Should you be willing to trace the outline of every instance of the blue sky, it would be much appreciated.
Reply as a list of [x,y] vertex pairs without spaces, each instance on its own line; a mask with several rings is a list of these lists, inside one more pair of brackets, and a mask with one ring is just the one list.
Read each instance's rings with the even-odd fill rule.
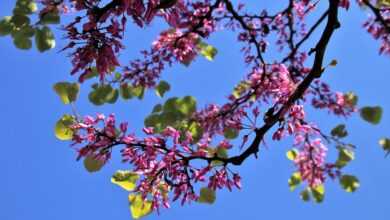
[[[299,198],[298,192],[290,193],[286,181],[293,170],[292,164],[284,156],[292,144],[288,142],[269,143],[268,149],[263,149],[258,160],[251,158],[241,167],[233,167],[243,176],[243,190],[231,192],[219,191],[215,205],[192,204],[181,207],[176,203],[170,210],[163,210],[160,216],[153,214],[144,219],[190,220],[195,219],[302,219],[369,219],[382,220],[389,219],[388,204],[390,196],[390,159],[385,159],[384,154],[377,143],[379,138],[390,135],[390,103],[388,99],[389,57],[378,56],[378,44],[360,27],[367,13],[354,7],[348,12],[342,11],[340,19],[342,26],[330,44],[326,60],[337,59],[339,64],[325,73],[324,78],[336,90],[357,92],[360,105],[380,105],[385,109],[381,125],[373,126],[363,121],[356,115],[348,120],[333,117],[324,112],[309,111],[307,115],[327,131],[339,122],[346,122],[350,132],[349,141],[357,145],[356,158],[345,171],[358,175],[361,183],[360,189],[354,194],[345,193],[336,182],[329,181],[326,186],[326,198],[322,204],[304,203]],[[0,167],[0,219],[5,220],[37,219],[42,220],[117,219],[130,219],[126,192],[110,183],[109,178],[116,169],[124,169],[127,165],[119,163],[119,154],[99,173],[91,174],[85,171],[81,163],[75,161],[75,153],[66,142],[57,141],[53,134],[53,125],[61,115],[70,111],[69,107],[61,104],[51,88],[54,83],[63,80],[75,80],[68,75],[71,65],[65,53],[57,53],[58,49],[65,45],[65,41],[59,39],[57,49],[40,55],[36,50],[24,51],[15,49],[10,38],[0,38],[1,77],[2,81],[0,88],[1,100],[0,109],[2,125],[0,129],[1,146]],[[212,102],[223,102],[233,85],[243,77],[244,68],[234,34],[219,33],[209,41],[220,50],[215,62],[208,62],[200,58],[188,68],[178,65],[165,71],[164,79],[171,81],[172,89],[168,96],[195,95],[201,105]],[[120,119],[129,121],[134,129],[140,129],[144,118],[155,104],[162,101],[150,91],[143,102],[133,100],[96,108],[87,101],[88,85],[83,85],[77,107],[82,114],[106,113],[115,112]],[[135,57],[140,49],[148,47],[159,29],[157,22],[147,32],[132,28],[126,39],[128,50],[120,57],[125,61]],[[14,1],[3,1],[0,10],[0,17],[10,14]],[[57,39],[61,38],[61,33],[56,31]],[[330,146],[330,151],[335,152],[334,148]]]

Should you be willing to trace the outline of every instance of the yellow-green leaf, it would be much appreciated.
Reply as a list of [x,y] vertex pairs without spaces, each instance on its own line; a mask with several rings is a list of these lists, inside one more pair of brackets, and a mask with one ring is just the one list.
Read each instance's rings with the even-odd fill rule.
[[204,56],[207,60],[212,61],[213,61],[218,52],[216,48],[211,45],[207,44],[203,42],[199,42],[197,45],[198,49],[199,47],[200,54]]
[[340,179],[340,183],[343,189],[348,192],[352,192],[356,191],[356,189],[360,187],[360,185],[359,181],[355,176],[351,175],[342,175]]
[[287,151],[286,156],[288,159],[293,161],[294,160],[295,160],[298,155],[298,151],[297,149],[294,149]]
[[136,186],[136,182],[139,178],[139,175],[136,173],[130,171],[120,170],[119,170],[112,176],[111,181],[112,183],[117,185],[123,188],[128,191],[130,191],[134,190]]
[[323,185],[318,185],[320,186],[317,186],[313,188],[311,188],[311,191],[315,202],[320,203],[323,201],[324,197],[325,189]]
[[55,136],[60,140],[68,140],[72,139],[73,135],[73,131],[70,127],[75,121],[72,115],[65,115],[59,120],[58,120],[55,126]]
[[140,194],[130,194],[128,198],[130,203],[130,209],[133,219],[138,219],[147,215],[151,213],[152,211],[152,202],[147,200],[145,201]]
[[79,91],[79,84],[75,83],[63,82],[59,82],[54,85],[53,88],[58,95],[60,96],[61,100],[64,104],[68,104],[75,101],[77,98]]
[[296,187],[300,184],[302,180],[300,172],[295,172],[295,174],[294,172],[290,178],[289,177],[288,184],[291,191],[295,190]]

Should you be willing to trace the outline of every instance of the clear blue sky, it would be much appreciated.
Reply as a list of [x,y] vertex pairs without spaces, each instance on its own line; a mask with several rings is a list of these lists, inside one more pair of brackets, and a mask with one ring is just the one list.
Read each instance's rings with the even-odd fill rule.
[[[2,81],[0,88],[0,113],[2,124],[0,128],[1,149],[0,164],[0,220],[77,220],[86,219],[103,220],[112,219],[119,220],[130,219],[126,192],[110,183],[110,176],[117,169],[127,167],[119,162],[118,153],[114,158],[101,172],[94,174],[87,173],[80,162],[75,162],[75,153],[66,142],[58,142],[53,135],[53,125],[61,115],[70,111],[69,106],[63,106],[52,90],[53,82],[72,79],[68,74],[71,67],[65,53],[59,53],[55,50],[42,54],[32,50],[27,52],[15,49],[10,38],[0,38],[0,73]],[[250,159],[241,167],[233,168],[240,171],[243,178],[243,190],[233,192],[219,191],[216,202],[213,206],[194,204],[181,207],[176,203],[170,210],[163,210],[160,216],[153,214],[144,219],[176,220],[253,219],[350,219],[363,220],[367,219],[384,220],[389,219],[390,179],[390,158],[385,159],[384,154],[377,143],[379,138],[390,135],[389,71],[390,57],[377,56],[378,42],[371,39],[360,26],[365,17],[365,12],[353,7],[349,12],[341,12],[342,29],[338,30],[330,45],[326,60],[337,59],[340,64],[325,73],[324,79],[330,83],[334,89],[342,91],[355,91],[359,96],[361,105],[383,105],[385,112],[382,122],[379,126],[372,126],[359,119],[356,115],[346,122],[351,134],[348,140],[357,145],[356,159],[346,171],[358,175],[361,183],[360,189],[354,194],[345,193],[336,182],[329,181],[326,186],[326,199],[322,204],[304,203],[299,198],[298,192],[289,192],[287,180],[293,169],[292,165],[285,157],[285,151],[291,147],[289,142],[269,143],[269,149],[262,149],[259,160]],[[172,90],[167,96],[195,95],[201,105],[215,101],[221,103],[232,87],[242,77],[243,67],[234,35],[221,33],[214,36],[210,42],[219,48],[219,53],[215,61],[211,63],[199,58],[189,69],[178,65],[164,72],[164,79],[172,81]],[[142,123],[144,116],[151,111],[153,105],[160,100],[151,92],[147,94],[145,102],[133,101],[100,107],[96,107],[86,101],[88,86],[84,84],[78,106],[79,111],[84,114],[105,113],[115,112],[121,119],[130,121],[131,128],[139,129]],[[131,28],[126,38],[128,50],[122,54],[122,60],[129,60],[135,56],[140,48],[148,48],[159,26],[155,23],[147,33]],[[334,125],[344,119],[332,117],[325,112],[308,111],[309,116],[327,131]],[[0,9],[0,17],[10,14],[14,1],[2,1]],[[65,45],[64,41],[59,40],[57,49]],[[57,32],[57,38],[61,38],[61,33]]]

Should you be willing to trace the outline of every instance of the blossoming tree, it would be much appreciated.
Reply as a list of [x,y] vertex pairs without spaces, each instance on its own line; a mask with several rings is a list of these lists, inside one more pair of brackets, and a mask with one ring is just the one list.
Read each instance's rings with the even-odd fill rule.
[[[305,202],[311,199],[320,203],[324,198],[326,179],[336,179],[347,192],[354,192],[359,186],[359,180],[354,176],[342,170],[354,157],[354,145],[343,141],[348,134],[345,124],[339,124],[328,134],[305,117],[305,107],[310,105],[317,109],[324,109],[335,116],[348,117],[357,111],[365,121],[375,124],[380,122],[382,110],[379,106],[357,107],[357,95],[351,92],[343,93],[333,91],[327,83],[321,80],[321,76],[327,69],[337,65],[336,59],[326,63],[324,58],[333,35],[342,22],[338,18],[339,10],[347,10],[352,3],[348,0],[288,0],[275,3],[280,9],[274,12],[265,9],[256,13],[244,4],[229,0],[42,0],[17,0],[12,16],[4,17],[0,22],[0,36],[10,35],[16,47],[24,50],[32,48],[32,38],[40,53],[55,48],[55,39],[50,27],[59,24],[64,14],[73,15],[73,20],[60,26],[68,42],[62,50],[69,53],[73,67],[70,73],[77,77],[78,82],[60,82],[54,85],[54,89],[64,104],[70,104],[74,113],[64,115],[55,125],[55,133],[58,139],[71,141],[71,145],[77,150],[77,159],[84,161],[85,168],[90,172],[97,172],[110,160],[113,148],[119,148],[123,162],[128,164],[129,170],[118,170],[112,177],[111,181],[129,191],[129,199],[132,216],[138,218],[171,206],[169,202],[178,200],[183,204],[192,202],[213,203],[217,189],[226,188],[230,190],[242,187],[239,166],[252,156],[257,157],[260,148],[265,145],[265,135],[270,135],[275,142],[290,136],[294,140],[286,154],[296,168],[288,182],[291,191],[303,184],[300,196]],[[249,67],[232,91],[223,105],[211,104],[201,108],[197,106],[195,97],[189,96],[168,98],[164,104],[157,104],[145,121],[145,128],[129,128],[126,122],[117,123],[114,114],[107,115],[81,116],[76,113],[75,104],[80,86],[87,80],[95,81],[88,98],[94,105],[113,104],[119,97],[126,100],[134,98],[142,99],[144,93],[153,90],[162,98],[170,89],[170,83],[160,79],[165,70],[177,63],[189,66],[200,55],[211,61],[217,54],[217,49],[207,43],[209,37],[219,31],[229,31],[237,34],[237,41],[241,46],[242,60]],[[358,0],[356,4],[373,14],[362,26],[380,43],[379,53],[390,56],[390,0]],[[128,25],[138,26],[141,32],[157,19],[162,19],[168,28],[160,33],[149,49],[141,51],[140,58],[130,61],[128,65],[118,62],[119,53],[124,49],[123,42],[126,38],[125,30]],[[338,153],[337,161],[326,160],[328,146],[334,146]],[[385,138],[378,141],[384,150],[390,152],[390,140]],[[278,50],[278,57],[267,59],[267,53]],[[133,133],[137,129],[141,129],[145,135],[137,136]],[[234,148],[240,153],[232,156],[229,151]],[[318,37],[313,37],[315,32],[319,33]]]

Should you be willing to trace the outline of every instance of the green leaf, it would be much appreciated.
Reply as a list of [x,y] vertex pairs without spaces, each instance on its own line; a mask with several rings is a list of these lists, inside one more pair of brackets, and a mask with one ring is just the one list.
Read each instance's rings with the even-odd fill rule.
[[42,52],[49,50],[55,47],[55,42],[54,35],[50,29],[46,26],[41,29],[37,28],[36,30],[35,39],[36,46],[39,51]]
[[185,97],[181,99],[178,101],[179,107],[179,111],[183,113],[184,115],[189,116],[194,112],[196,111],[196,101],[194,97],[190,96],[185,96]]
[[290,178],[289,177],[288,184],[291,191],[295,190],[295,189],[302,181],[301,175],[300,172],[294,172]]
[[196,122],[192,122],[188,130],[191,133],[194,143],[198,142],[202,137],[203,133],[203,129],[200,125],[200,124]]
[[307,202],[308,201],[310,200],[310,188],[306,188],[305,190],[301,191],[300,196],[302,200]]
[[202,187],[200,191],[200,195],[197,201],[200,203],[214,204],[212,203],[214,203],[216,199],[216,195],[215,191],[207,187]]
[[94,90],[90,92],[89,96],[88,97],[91,103],[92,103],[99,106],[99,105],[103,105],[104,103],[108,103],[112,104],[116,102],[119,96],[119,93],[117,89],[112,88],[112,86],[108,84],[104,85],[106,84],[101,85],[95,84],[91,87],[95,89]]
[[60,82],[58,83],[56,83],[53,87],[54,91],[58,94],[64,104],[68,104],[73,102],[77,99],[79,91],[79,85],[78,83]]
[[[219,158],[223,158],[224,159],[228,158],[228,152],[226,148],[220,147],[215,148],[217,149],[210,148],[209,154],[212,154],[209,156],[214,156],[215,153]],[[224,164],[223,161],[218,160],[214,160],[212,161],[211,162],[211,166],[219,166]]]
[[16,37],[18,38],[14,38],[13,42],[16,47],[23,50],[27,50],[31,48],[32,47],[32,43],[31,39],[23,37]]
[[323,201],[324,197],[325,189],[323,185],[319,185],[319,186],[314,187],[316,188],[311,188],[311,191],[315,202],[320,203]]
[[162,80],[157,86],[156,89],[156,94],[160,97],[162,98],[166,92],[170,90],[170,86],[167,82]]
[[388,138],[383,138],[379,140],[379,144],[383,149],[384,150],[388,152],[390,152],[390,139]]
[[55,136],[60,140],[71,140],[73,137],[73,130],[69,127],[75,123],[75,120],[73,116],[69,115],[65,115],[59,120],[58,120],[55,126]]
[[360,185],[359,181],[355,176],[351,175],[342,175],[340,179],[340,184],[344,190],[348,192],[352,192],[356,191],[356,189],[360,187]]
[[140,194],[130,194],[128,198],[130,203],[130,208],[133,220],[134,219],[138,219],[147,215],[151,213],[152,211],[152,202],[147,200],[145,201]]
[[162,111],[162,109],[163,109],[161,104],[158,104],[154,106],[152,112],[153,113],[158,113]]
[[131,87],[130,86],[132,95],[136,97],[141,100],[142,98],[143,100],[145,89],[145,88],[141,86],[137,86],[135,87]]
[[136,173],[129,171],[121,170],[119,170],[112,176],[111,181],[112,183],[117,185],[123,188],[128,191],[131,191],[135,189],[137,180],[139,179],[139,175]]
[[216,48],[208,44],[201,41],[197,44],[197,46],[201,55],[203,55],[207,60],[212,61],[213,61],[218,52]]
[[4,36],[10,34],[13,29],[14,29],[14,25],[11,21],[11,16],[6,16],[1,20],[0,21],[0,36]]
[[288,159],[293,161],[294,160],[295,160],[298,154],[299,153],[297,149],[294,149],[287,151],[286,156]]
[[28,16],[20,14],[14,14],[11,19],[11,22],[17,27],[21,27],[25,25],[29,25],[30,23],[30,18]]
[[100,160],[97,159],[93,156],[87,156],[84,160],[84,166],[88,172],[96,172],[100,170],[103,167],[104,163]]
[[123,83],[120,87],[120,94],[123,99],[127,100],[132,98],[133,96],[132,92],[132,88],[126,83],[124,85]]
[[107,103],[114,104],[117,100],[119,96],[119,93],[117,89],[112,89],[110,93],[106,95],[108,96],[105,97],[105,100]]
[[354,160],[354,152],[351,150],[344,147],[338,147],[339,151],[338,159],[337,160],[335,164],[338,168],[341,168],[347,165],[350,161]]
[[345,102],[351,105],[352,106],[356,106],[358,102],[358,96],[352,92],[348,92],[344,94],[344,98]]
[[233,128],[225,128],[224,131],[224,137],[228,139],[234,139],[238,137],[239,133],[239,131],[237,129]]
[[37,11],[38,9],[37,5],[34,1],[30,0],[18,0],[15,7],[13,11],[14,14],[31,14]]
[[178,110],[179,106],[179,98],[175,97],[174,97],[167,99],[163,106],[163,111],[166,112],[173,112]]
[[27,25],[22,27],[13,34],[15,36],[13,36],[14,38],[19,37],[29,38],[33,36],[34,36],[35,32],[35,28],[31,27],[33,26]]
[[43,24],[59,24],[60,22],[60,17],[58,12],[52,11],[51,12],[45,13],[44,13],[42,17],[41,15],[40,22]]
[[347,129],[346,131],[346,126],[344,124],[340,124],[338,125],[334,128],[331,131],[331,135],[337,137],[342,138],[347,136],[348,134]]
[[366,121],[370,123],[375,125],[379,123],[381,119],[383,110],[382,109],[380,106],[375,106],[371,107],[367,106],[368,107],[362,107],[364,108],[360,109],[360,116]]

